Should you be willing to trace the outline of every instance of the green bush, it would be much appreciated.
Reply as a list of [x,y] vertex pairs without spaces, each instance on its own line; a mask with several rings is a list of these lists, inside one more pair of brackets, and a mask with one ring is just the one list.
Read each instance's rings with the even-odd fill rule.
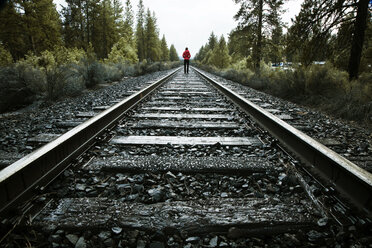
[[86,59],[79,65],[78,66],[78,71],[81,75],[83,79],[84,83],[87,88],[91,88],[97,85],[105,82],[106,73],[106,69],[104,65],[98,62],[89,63]]
[[372,73],[365,73],[361,74],[358,80],[349,82],[347,73],[336,68],[329,63],[325,65],[312,65],[308,67],[303,67],[291,68],[286,70],[282,69],[274,70],[266,65],[261,64],[261,71],[259,75],[255,74],[248,69],[242,68],[244,60],[236,63],[228,69],[222,71],[210,66],[203,65],[196,62],[196,66],[204,70],[261,91],[298,103],[314,107],[325,111],[336,117],[372,124]]
[[13,66],[7,67],[0,67],[0,113],[11,110],[14,110],[27,105],[33,102],[37,97],[36,87],[34,90],[31,86],[34,82],[40,76],[37,70],[31,70],[27,67]]

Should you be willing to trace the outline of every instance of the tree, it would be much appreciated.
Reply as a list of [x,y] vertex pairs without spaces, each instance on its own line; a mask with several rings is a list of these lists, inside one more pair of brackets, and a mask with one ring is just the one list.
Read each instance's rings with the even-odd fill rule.
[[237,27],[232,31],[230,32],[229,37],[228,47],[229,53],[232,58],[233,61],[238,61],[245,58],[246,59],[251,56],[251,49],[253,46],[254,40],[254,36],[253,34],[248,27]]
[[204,46],[202,46],[194,57],[195,60],[202,61],[205,55],[205,50],[206,50]]
[[280,21],[279,17],[283,3],[283,0],[233,0],[237,3],[240,3],[241,5],[239,10],[235,16],[236,20],[240,21],[239,25],[239,29],[245,29],[255,34],[253,35],[254,40],[252,50],[252,55],[256,72],[259,73],[260,63],[262,56],[263,41],[266,35],[268,35],[274,26],[275,27]]
[[135,47],[128,43],[125,37],[123,37],[119,39],[119,40],[113,47],[108,57],[107,61],[114,63],[137,63],[138,61],[137,53]]
[[159,36],[156,24],[156,20],[155,13],[151,14],[150,10],[148,8],[147,13],[145,25],[146,53],[146,59],[149,61],[159,61],[161,56],[160,45]]
[[314,1],[305,1],[302,5],[302,11],[295,17],[294,24],[289,28],[287,38],[287,53],[292,54],[295,59],[303,65],[306,66],[312,65],[313,61],[324,60],[326,56],[324,56],[325,47],[327,47],[329,43],[330,34],[328,30],[328,32],[320,32],[321,28],[320,23],[314,23],[314,25],[309,25],[314,17],[312,13],[314,6]]
[[62,14],[64,18],[63,27],[63,34],[66,47],[73,47],[82,48],[86,51],[91,43],[96,51],[98,44],[92,41],[95,39],[95,32],[96,30],[95,25],[100,17],[100,6],[99,4],[100,0],[66,0],[67,6],[62,8]]
[[47,49],[51,49],[56,45],[60,45],[62,41],[61,36],[61,25],[58,13],[52,0],[27,1],[19,0],[8,1],[7,6],[1,11],[0,24],[1,29],[0,34],[0,41],[9,48],[14,58],[18,59],[23,57],[29,51],[38,54]]
[[[360,0],[357,4],[357,10],[354,27],[353,37],[350,55],[348,70],[350,80],[358,78],[359,68],[361,59],[366,27],[367,29],[367,24],[368,8],[369,0]],[[369,20],[370,22],[370,17]]]
[[12,57],[9,51],[7,50],[0,44],[0,66],[6,66],[10,65],[13,61]]
[[214,49],[218,42],[217,38],[214,34],[213,32],[212,32],[208,40],[208,48],[212,50]]
[[222,35],[218,43],[213,50],[211,55],[207,63],[215,66],[220,69],[223,69],[230,65],[231,59],[231,58],[229,55],[227,46],[223,35]]
[[179,57],[177,52],[173,44],[170,46],[169,58],[170,56],[170,61],[179,61]]
[[13,58],[17,60],[23,57],[27,53],[28,47],[27,42],[24,35],[24,26],[22,25],[21,16],[16,10],[15,3],[10,1],[8,1],[3,8],[0,13],[0,40],[3,46],[7,48],[11,54]]
[[115,12],[110,0],[104,0],[95,8],[98,12],[98,16],[93,20],[92,25],[93,23],[92,30],[92,44],[99,59],[100,58],[107,58],[108,55],[113,45],[118,42],[119,38],[120,31],[122,24],[120,18],[121,15]]
[[139,0],[138,7],[137,17],[136,34],[136,40],[137,50],[139,61],[141,61],[145,59],[146,57],[146,48],[145,33],[144,28],[145,16],[144,9],[143,0]]
[[161,46],[161,61],[169,61],[170,55],[169,56],[170,51],[169,51],[165,37],[165,35],[163,35],[160,46]]
[[351,30],[352,38],[350,41],[350,51],[348,67],[349,79],[351,80],[358,77],[359,67],[362,54],[365,32],[367,25],[367,18],[370,22],[372,21],[368,17],[368,8],[369,0],[306,0],[302,5],[301,11],[297,17],[294,26],[298,29],[303,29],[302,33],[296,32],[294,38],[302,39],[308,35],[307,31],[311,31],[313,36],[313,40],[325,37],[340,27],[344,23],[352,22],[353,29]]
[[134,22],[134,18],[132,6],[130,0],[127,0],[125,4],[124,18],[123,31],[123,35],[121,36],[124,36],[128,42],[132,43],[132,46],[135,46],[134,33],[133,28]]

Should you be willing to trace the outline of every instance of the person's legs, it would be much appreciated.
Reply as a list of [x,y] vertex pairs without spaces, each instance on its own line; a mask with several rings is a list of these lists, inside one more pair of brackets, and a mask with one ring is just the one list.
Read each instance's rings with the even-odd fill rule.
[[187,73],[189,73],[189,60],[186,60],[187,62],[186,61],[187,65],[187,69],[186,67],[187,71],[186,69]]
[[186,73],[187,60],[184,60],[184,73]]

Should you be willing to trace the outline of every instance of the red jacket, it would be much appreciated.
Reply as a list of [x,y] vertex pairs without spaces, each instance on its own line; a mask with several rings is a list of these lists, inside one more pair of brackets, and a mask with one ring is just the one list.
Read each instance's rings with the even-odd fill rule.
[[183,57],[185,60],[189,60],[191,56],[189,50],[185,50],[183,53]]

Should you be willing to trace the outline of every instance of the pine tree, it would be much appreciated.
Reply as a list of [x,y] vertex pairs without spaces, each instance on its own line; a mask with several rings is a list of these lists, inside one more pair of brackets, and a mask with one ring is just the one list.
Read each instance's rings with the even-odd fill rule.
[[237,28],[230,32],[229,37],[228,48],[230,55],[232,58],[234,62],[240,61],[240,60],[249,58],[251,55],[251,47],[253,47],[254,41],[254,36],[250,29],[246,27],[242,28],[241,27],[237,27]]
[[135,46],[134,41],[135,43],[134,36],[133,26],[134,24],[134,18],[132,6],[130,0],[127,0],[125,4],[124,18],[123,33],[124,31],[123,36],[127,41],[127,42],[131,43],[131,46]]
[[179,61],[179,57],[177,52],[173,44],[170,46],[169,58],[170,56],[170,61]]
[[194,57],[195,60],[202,61],[205,55],[205,50],[204,46],[202,46]]
[[115,12],[110,0],[104,0],[97,6],[96,10],[98,10],[98,14],[97,18],[93,20],[92,35],[92,44],[99,59],[100,58],[107,58],[108,55],[113,45],[119,41],[120,22],[115,19]]
[[87,45],[86,36],[86,21],[82,10],[83,6],[82,1],[76,0],[66,0],[67,6],[62,8],[63,24],[63,32],[64,42],[66,47],[72,47],[83,48]]
[[159,61],[161,56],[160,44],[158,32],[157,28],[156,23],[155,13],[151,14],[150,10],[148,8],[146,17],[145,28],[146,48],[146,57],[148,61]]
[[268,55],[269,59],[271,62],[276,64],[282,61],[284,47],[283,40],[283,31],[282,27],[278,25],[273,31],[268,46]]
[[140,0],[138,4],[137,20],[136,31],[136,40],[137,50],[139,61],[141,61],[145,59],[147,55],[146,54],[146,47],[145,32],[144,28],[145,16],[143,1],[144,0]]
[[229,65],[231,61],[231,57],[229,55],[227,45],[223,35],[222,35],[218,43],[212,51],[210,55],[208,60],[208,64],[215,66],[220,69],[224,69],[225,68]]
[[301,7],[301,11],[296,17],[294,24],[289,31],[289,37],[292,47],[296,47],[296,41],[308,41],[304,43],[297,42],[299,48],[306,51],[308,56],[311,57],[311,49],[316,49],[327,50],[319,41],[324,42],[325,39],[329,39],[330,35],[334,30],[339,28],[344,23],[352,22],[351,26],[354,26],[350,31],[352,35],[352,39],[347,41],[350,46],[348,68],[349,78],[350,80],[358,78],[359,67],[364,46],[364,42],[365,32],[367,28],[367,21],[371,23],[370,15],[368,12],[369,5],[369,0],[305,0]]
[[129,63],[134,64],[132,63],[137,63],[138,61],[137,53],[135,47],[128,43],[124,36],[113,46],[113,47],[108,57],[107,61],[111,62],[112,63]]
[[233,0],[237,3],[241,3],[240,9],[236,15],[235,14],[235,19],[240,21],[239,25],[241,29],[246,28],[255,34],[254,37],[254,41],[252,55],[256,72],[259,73],[260,71],[260,62],[262,58],[262,49],[264,45],[263,41],[265,39],[263,30],[270,30],[274,27],[280,22],[279,18],[281,10],[283,4],[283,0]]
[[212,50],[216,47],[217,43],[218,43],[217,36],[215,36],[213,32],[212,32],[208,40],[208,48]]
[[170,51],[169,51],[165,37],[165,35],[163,35],[163,37],[161,41],[161,61],[169,61],[170,55],[169,56]]
[[66,47],[73,47],[82,48],[86,51],[91,43],[96,50],[97,44],[94,43],[96,29],[95,26],[99,18],[101,6],[99,4],[100,0],[66,0],[67,6],[62,9],[62,13],[64,21],[63,26],[63,34]]
[[11,55],[9,51],[7,50],[0,44],[0,66],[7,66],[11,64],[12,64],[13,60]]
[[56,7],[52,0],[41,0],[37,1],[20,1],[19,3],[24,12],[23,20],[23,24],[26,28],[25,32],[28,38],[30,46],[29,49],[33,51],[36,54],[40,54],[40,52],[46,50],[50,50],[56,45],[60,45],[62,41],[61,38],[61,24],[57,10],[56,12]]
[[28,51],[38,54],[47,49],[51,49],[56,45],[60,45],[62,41],[61,36],[61,25],[58,13],[52,0],[27,1],[17,0],[14,3],[8,2],[7,5],[1,13],[1,24],[0,39],[2,43],[11,49],[10,51],[16,59],[23,57]]
[[16,11],[15,4],[14,2],[8,1],[3,8],[0,13],[0,41],[3,45],[3,46],[7,48],[11,54],[13,58],[17,60],[21,58],[26,54],[28,49],[28,45],[24,35],[24,28],[22,24],[21,17]]

